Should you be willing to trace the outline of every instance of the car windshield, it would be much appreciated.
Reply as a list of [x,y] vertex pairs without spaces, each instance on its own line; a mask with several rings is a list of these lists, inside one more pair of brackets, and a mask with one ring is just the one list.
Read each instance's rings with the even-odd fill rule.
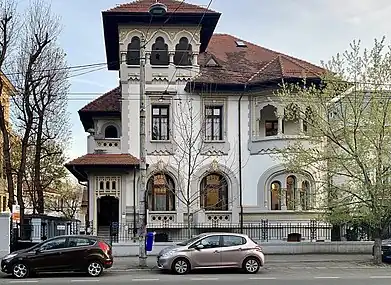
[[191,238],[187,240],[177,244],[177,245],[182,246],[186,246],[192,243],[198,239],[206,235],[204,234],[200,234],[202,235],[199,235],[195,237]]

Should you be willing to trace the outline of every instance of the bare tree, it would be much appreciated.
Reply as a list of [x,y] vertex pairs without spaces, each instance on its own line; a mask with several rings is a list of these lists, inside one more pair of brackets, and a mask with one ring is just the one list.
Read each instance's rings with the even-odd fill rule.
[[[15,88],[12,98],[12,119],[16,140],[19,144],[20,149],[16,164],[12,164],[11,135],[10,127],[6,122],[6,110],[2,104],[0,110],[0,126],[3,137],[3,150],[8,187],[10,210],[14,202],[15,189],[13,176],[16,175],[16,186],[17,198],[21,214],[21,223],[23,223],[24,212],[23,193],[23,187],[27,165],[27,157],[32,145],[37,144],[32,138],[37,138],[37,126],[39,126],[38,111],[42,112],[42,104],[47,101],[41,101],[43,94],[58,94],[59,77],[63,78],[63,75],[59,76],[43,70],[51,70],[64,65],[63,56],[57,46],[57,37],[59,32],[58,19],[52,15],[50,8],[43,0],[32,1],[29,7],[22,16],[24,21],[17,22],[15,3],[11,0],[2,0],[0,4],[1,13],[0,26],[1,33],[0,40],[0,70],[8,75]],[[4,81],[2,77],[0,87],[4,87]],[[59,63],[54,60],[63,59]],[[42,151],[38,150],[38,157]]]
[[9,64],[17,34],[16,3],[12,0],[4,0],[0,2],[0,70],[1,74],[0,79],[0,128],[2,135],[2,151],[4,162],[5,173],[7,181],[7,187],[9,196],[8,203],[9,210],[12,210],[12,205],[15,204],[14,197],[13,162],[12,164],[11,149],[10,129],[8,113],[8,98],[3,99],[5,96],[4,92],[6,87],[5,77],[3,71],[7,69],[7,65]]
[[[213,140],[212,136],[218,135],[220,130],[215,129],[215,133],[210,129],[213,122],[206,119],[201,107],[202,103],[189,97],[178,100],[173,100],[174,104],[172,119],[174,128],[162,136],[169,135],[173,146],[165,151],[170,153],[165,162],[163,160],[157,161],[157,165],[161,165],[155,172],[153,177],[154,181],[148,183],[149,201],[149,209],[159,210],[157,198],[158,200],[160,194],[171,196],[170,201],[178,200],[186,209],[188,235],[191,236],[191,227],[193,215],[202,210],[211,211],[225,211],[229,209],[229,205],[233,203],[237,198],[236,196],[229,197],[228,186],[228,182],[231,177],[226,177],[218,167],[219,164],[231,170],[231,174],[237,172],[235,150],[234,146],[231,146],[231,151],[229,155],[217,149],[214,149],[213,143],[208,143],[208,139]],[[153,127],[152,132],[152,136],[156,137],[164,132],[163,128],[158,129],[154,122],[152,122]],[[174,210],[174,203],[169,201],[167,206],[164,201],[160,201],[165,205],[160,205],[167,210]],[[167,170],[166,166],[170,166],[171,171],[177,180],[175,184],[167,174]],[[204,183],[200,189],[194,189],[194,184],[198,184],[199,180],[203,178]],[[201,174],[198,173],[207,165],[211,167]]]
[[67,179],[60,184],[59,184],[55,190],[54,195],[49,196],[49,195],[45,197],[45,206],[47,210],[61,213],[63,217],[69,219],[73,219],[76,215],[80,209],[82,201],[83,193],[83,188],[81,185],[74,183],[68,179]]

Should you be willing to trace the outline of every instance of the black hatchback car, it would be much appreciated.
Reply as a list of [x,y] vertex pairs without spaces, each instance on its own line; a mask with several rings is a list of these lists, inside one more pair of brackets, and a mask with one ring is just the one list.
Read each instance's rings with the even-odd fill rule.
[[113,263],[113,259],[111,246],[104,241],[97,237],[91,236],[59,236],[47,240],[30,248],[17,251],[9,254],[2,259],[1,264],[1,270],[7,274],[11,274],[16,278],[25,278],[33,273],[70,271],[85,272],[92,277],[97,277],[101,275],[104,269],[112,267]]

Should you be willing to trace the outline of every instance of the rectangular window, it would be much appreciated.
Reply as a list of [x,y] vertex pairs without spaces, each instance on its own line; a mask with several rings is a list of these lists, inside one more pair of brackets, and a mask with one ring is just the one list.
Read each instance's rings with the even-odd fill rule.
[[152,106],[152,140],[159,140],[164,141],[169,140],[169,106],[165,105],[156,105]]
[[278,133],[278,121],[276,120],[272,120],[274,121],[265,121],[265,136],[276,136]]
[[2,210],[3,212],[7,211],[7,197],[5,196],[3,196],[2,201]]
[[223,106],[205,106],[205,139],[210,141],[219,140],[223,140],[223,127],[222,123],[223,115]]

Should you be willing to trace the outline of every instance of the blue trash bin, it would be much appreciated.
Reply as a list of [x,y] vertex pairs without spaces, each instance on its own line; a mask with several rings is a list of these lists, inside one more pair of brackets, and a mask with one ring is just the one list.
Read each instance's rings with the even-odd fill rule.
[[154,239],[154,232],[148,232],[146,236],[146,251],[152,251]]

